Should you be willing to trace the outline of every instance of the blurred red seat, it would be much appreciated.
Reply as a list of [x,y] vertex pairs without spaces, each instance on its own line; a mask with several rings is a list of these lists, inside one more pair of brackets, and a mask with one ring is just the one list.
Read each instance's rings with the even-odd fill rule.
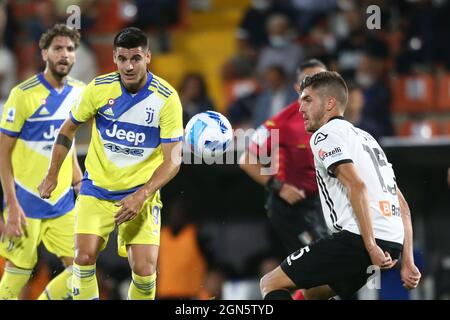
[[446,74],[437,78],[437,86],[438,88],[437,92],[437,96],[436,111],[440,111],[449,112],[450,110],[450,74]]
[[392,80],[393,102],[393,111],[397,113],[417,113],[430,111],[434,103],[435,91],[435,82],[432,76],[428,74],[423,75],[415,75],[401,76]]
[[440,135],[441,133],[440,127],[438,122],[433,120],[424,119],[422,120],[407,120],[400,124],[398,132],[400,136],[407,137],[429,138]]

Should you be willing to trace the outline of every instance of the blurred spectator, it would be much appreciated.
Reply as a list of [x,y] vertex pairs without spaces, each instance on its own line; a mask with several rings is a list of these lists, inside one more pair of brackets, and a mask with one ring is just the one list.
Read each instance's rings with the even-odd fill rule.
[[186,74],[181,83],[179,92],[180,98],[183,108],[183,117],[184,125],[186,125],[190,118],[196,114],[208,110],[214,110],[214,105],[208,95],[205,81],[202,75],[197,73]]
[[150,1],[146,0],[133,0],[135,6],[135,18],[133,22],[133,26],[140,28],[143,30],[147,30],[151,29],[156,38],[158,47],[160,51],[165,52],[169,51],[170,47],[169,41],[170,37],[170,34],[167,29],[178,24],[181,18],[180,13],[180,0],[154,0]]
[[338,40],[334,56],[335,62],[335,67],[344,78],[345,79],[351,79],[354,75],[356,69],[364,52],[364,47],[367,37],[365,31],[364,21],[360,8],[355,5],[350,3],[348,6],[342,7],[343,11],[341,15],[338,15],[333,28],[337,37],[341,37]]
[[278,113],[283,108],[293,101],[297,99],[298,95],[290,84],[292,83],[281,66],[274,65],[267,68],[264,75],[265,77],[265,82],[266,86],[258,96],[252,117],[252,122],[254,127],[258,126],[267,119]]
[[151,28],[163,29],[176,24],[179,20],[179,12],[180,0],[154,0],[150,1],[146,0],[132,0],[135,4],[137,9],[136,14],[136,18],[133,24],[133,26],[140,28],[144,30]]
[[248,78],[254,76],[255,71],[258,57],[258,53],[255,47],[251,45],[247,39],[239,37],[239,35],[236,35],[237,48],[236,52],[225,64],[222,71],[224,80],[227,81],[232,81],[237,79],[241,79]]
[[436,61],[444,62],[448,68],[450,60],[449,56],[450,50],[450,46],[448,39],[450,5],[448,1],[437,1],[419,0],[417,1],[404,1],[400,2],[400,9],[402,13],[400,27],[402,38],[401,51],[396,60],[397,64],[397,68],[400,73],[407,73],[419,69],[430,69]]
[[370,133],[377,141],[380,137],[387,136],[392,136],[394,132],[392,123],[390,110],[391,104],[391,93],[386,74],[386,61],[388,49],[385,43],[378,41],[372,40],[367,46],[364,53],[361,58],[358,67],[355,78],[356,82],[363,88],[364,100],[364,105],[359,126],[362,129]]
[[291,0],[294,7],[296,11],[296,19],[295,19],[298,30],[302,35],[306,35],[318,21],[328,13],[336,9],[336,0]]
[[17,73],[16,59],[13,53],[10,49],[5,46],[4,43],[5,27],[6,27],[8,18],[6,14],[6,5],[4,1],[0,1],[0,62],[1,60],[0,67],[0,113],[1,115],[2,107],[8,96],[10,91],[16,83],[16,71]]
[[325,16],[313,27],[304,42],[304,46],[305,56],[310,57],[314,57],[327,64],[331,63],[332,54],[334,54],[337,43],[336,37],[333,33],[331,27],[330,20]]
[[292,15],[293,11],[291,9],[290,3],[285,1],[269,0],[252,0],[250,8],[245,12],[237,32],[239,36],[248,40],[249,44],[258,49],[263,47],[269,44],[269,41],[266,27],[268,18],[272,15],[276,13],[282,14],[290,18],[292,22],[296,15]]
[[363,93],[360,87],[356,84],[352,82],[347,82],[348,90],[348,102],[347,107],[344,114],[345,119],[353,124],[358,127],[361,117],[362,109],[364,105],[364,98]]
[[185,203],[179,199],[175,199],[169,205],[164,213],[167,223],[161,230],[161,235],[159,261],[159,268],[157,292],[159,299],[169,298],[170,299],[198,299],[204,280],[206,269],[206,262],[198,242],[197,226],[189,221],[187,216]]
[[0,0],[0,25],[2,25],[0,32],[1,43],[9,49],[12,50],[14,49],[14,44],[18,42],[17,35],[19,27],[16,19],[12,13],[11,6],[11,1],[4,0]]
[[[226,99],[227,111],[234,119],[230,119],[231,123],[246,122],[251,118],[251,107],[234,107],[235,103],[239,104],[241,100],[246,101],[248,96],[256,96],[256,92],[260,89],[259,84],[256,78],[256,66],[258,57],[258,53],[255,47],[249,43],[246,38],[240,38],[238,34],[236,35],[237,47],[237,53],[225,63],[222,69],[222,78],[224,85]],[[240,111],[245,110],[245,115],[237,114],[233,111],[230,112],[230,108]]]
[[26,32],[29,37],[28,41],[29,40],[34,43],[38,43],[41,36],[45,31],[53,26],[57,21],[54,7],[52,1],[48,0],[43,0],[41,1],[37,1],[35,5],[35,12],[30,18],[25,20]]
[[240,128],[244,129],[253,128],[252,120],[253,114],[259,95],[258,91],[256,91],[239,98],[233,102],[228,108],[228,112],[227,116],[234,129]]
[[303,49],[296,41],[296,35],[290,27],[289,21],[286,16],[280,14],[276,14],[269,17],[266,27],[269,39],[269,45],[263,48],[260,55],[257,68],[259,75],[263,74],[269,66],[278,65],[283,67],[285,73],[290,80],[294,81],[295,77],[295,72],[298,65],[303,58]]
[[434,42],[436,53],[436,57],[438,64],[442,64],[449,72],[450,68],[450,43],[448,40],[448,33],[450,29],[450,1],[433,1],[436,8],[436,28],[432,30],[436,35]]

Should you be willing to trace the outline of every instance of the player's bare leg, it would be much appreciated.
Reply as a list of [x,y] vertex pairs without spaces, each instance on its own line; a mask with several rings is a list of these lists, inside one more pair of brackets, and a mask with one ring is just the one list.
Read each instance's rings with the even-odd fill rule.
[[263,276],[263,277],[260,281],[260,286],[261,294],[264,299],[271,300],[292,300],[289,290],[295,288],[295,285],[282,269],[278,266],[277,268]]
[[95,269],[96,271],[96,262],[100,249],[104,242],[102,238],[96,235],[90,234],[75,234],[75,257],[73,267],[72,287],[73,291],[73,300],[94,300],[99,299],[99,293]]
[[323,285],[321,286],[315,287],[308,289],[302,289],[303,295],[306,300],[326,300],[336,295],[332,289],[327,285]]
[[[260,283],[260,287],[261,293],[264,299],[271,300],[292,300],[289,291],[297,286],[292,282],[292,281],[281,268],[282,267],[278,267],[267,274],[261,279]],[[336,295],[328,285],[324,285],[308,289],[302,289],[302,292],[306,300],[323,300],[328,299]]]
[[132,280],[130,284],[128,295],[128,300],[154,300],[156,289],[156,268],[159,250],[159,246],[155,245],[135,244],[127,246],[128,259],[132,270]]

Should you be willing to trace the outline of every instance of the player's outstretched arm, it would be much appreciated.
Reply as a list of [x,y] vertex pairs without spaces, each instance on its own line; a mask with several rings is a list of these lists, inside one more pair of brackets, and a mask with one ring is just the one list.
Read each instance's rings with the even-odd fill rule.
[[52,154],[50,164],[47,174],[41,183],[38,188],[41,198],[50,198],[51,194],[57,185],[57,180],[58,174],[63,162],[67,155],[71,147],[78,125],[76,124],[69,118],[63,124],[60,130],[55,142],[52,150]]
[[334,174],[347,190],[350,202],[359,224],[359,228],[366,248],[370,256],[372,263],[384,269],[392,268],[398,260],[393,261],[388,252],[383,252],[381,248],[375,242],[370,214],[368,198],[366,185],[359,176],[353,163],[342,163],[337,166],[334,171]]
[[7,209],[8,219],[4,231],[5,235],[9,237],[19,237],[23,235],[27,223],[26,221],[25,214],[16,197],[15,187],[12,164],[11,158],[12,152],[17,140],[17,137],[12,137],[0,132],[0,155],[0,177]]
[[133,219],[140,211],[146,199],[152,195],[166,184],[173,178],[176,176],[180,168],[182,157],[181,158],[182,142],[180,142],[162,143],[161,146],[164,160],[161,165],[157,168],[148,182],[135,192],[115,204],[116,206],[121,207],[115,216],[115,223],[119,225],[124,222]]
[[413,232],[411,218],[410,209],[407,202],[404,197],[399,188],[397,186],[397,191],[400,207],[401,216],[404,228],[404,239],[402,257],[402,262],[401,277],[404,287],[408,289],[412,289],[416,288],[421,278],[421,274],[417,267],[415,266],[413,252]]

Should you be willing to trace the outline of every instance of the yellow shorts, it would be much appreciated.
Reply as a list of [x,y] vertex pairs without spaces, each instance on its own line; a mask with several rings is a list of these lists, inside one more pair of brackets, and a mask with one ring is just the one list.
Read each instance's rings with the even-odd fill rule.
[[[37,262],[38,257],[37,249],[42,240],[45,246],[48,251],[54,254],[59,258],[64,257],[74,257],[74,227],[75,219],[74,210],[63,215],[55,218],[43,219],[27,218],[28,224],[25,235],[19,238],[14,237],[10,238],[3,236],[0,242],[0,255],[13,263],[17,267],[25,269],[33,269]],[[5,220],[7,219],[6,210],[4,213]]]
[[[162,206],[159,191],[152,197],[146,200],[142,209],[134,219],[123,223],[119,225],[118,236],[118,254],[123,257],[127,257],[127,250],[126,246],[132,244],[144,244],[159,245],[160,241],[160,235],[161,217],[160,213]],[[76,214],[75,231],[76,234],[94,234],[104,239],[104,243],[101,250],[105,249],[110,233],[115,229],[114,216],[120,208],[115,206],[116,201],[102,200],[91,196],[83,195],[79,195],[76,202],[75,210]]]

